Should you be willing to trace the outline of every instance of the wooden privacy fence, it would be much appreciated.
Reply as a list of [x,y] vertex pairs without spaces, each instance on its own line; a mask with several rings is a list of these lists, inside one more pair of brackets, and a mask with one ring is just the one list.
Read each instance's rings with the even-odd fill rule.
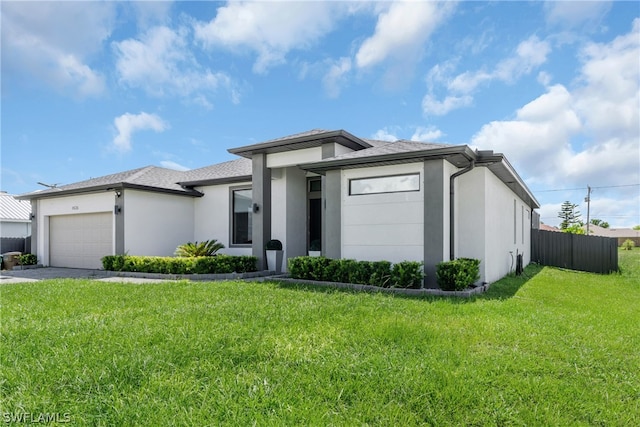
[[607,274],[614,271],[618,271],[618,247],[616,238],[582,235],[533,229],[531,234],[532,250],[531,261],[543,265],[560,267],[575,270]]

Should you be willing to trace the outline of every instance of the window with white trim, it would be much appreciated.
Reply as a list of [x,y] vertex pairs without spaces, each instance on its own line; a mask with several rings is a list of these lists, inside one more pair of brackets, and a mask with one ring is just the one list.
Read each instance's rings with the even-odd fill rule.
[[242,189],[232,189],[231,200],[231,245],[250,245],[252,242],[252,188],[244,188]]

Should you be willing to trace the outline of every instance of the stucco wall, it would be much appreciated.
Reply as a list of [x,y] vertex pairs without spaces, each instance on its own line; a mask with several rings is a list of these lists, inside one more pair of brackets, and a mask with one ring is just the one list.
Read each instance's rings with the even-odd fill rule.
[[[100,193],[86,194],[53,198],[41,199],[37,201],[37,207],[36,212],[38,224],[35,250],[39,261],[45,265],[49,265],[49,217],[56,215],[68,215],[107,212],[113,212],[115,201],[115,197],[114,193],[105,191]],[[115,242],[115,235],[111,241]],[[115,224],[113,228],[115,231]]]
[[267,168],[275,168],[293,166],[304,163],[318,161],[322,159],[322,147],[316,147],[283,152],[267,154]]
[[530,261],[530,231],[531,209],[487,168],[477,167],[472,171],[458,178],[457,217],[458,225],[456,239],[456,257],[469,257],[481,259],[481,280],[489,283],[498,280],[515,268],[516,253],[523,254],[523,262],[526,266]]
[[215,239],[225,245],[225,249],[221,250],[220,253],[232,255],[251,255],[251,247],[230,247],[230,232],[231,228],[230,215],[230,194],[231,188],[251,186],[251,182],[239,183],[200,187],[196,189],[205,195],[194,200],[194,240],[201,241]]
[[[393,262],[408,260],[422,261],[424,254],[423,222],[424,218],[423,163],[375,167],[345,170],[342,173],[342,257],[363,260],[387,260]],[[421,186],[420,191],[361,195],[349,196],[349,179],[394,175],[406,173],[420,173]]]
[[194,240],[194,205],[193,198],[188,197],[126,189],[123,195],[125,200],[123,209],[125,234],[124,245],[125,252],[131,255],[160,256],[172,256],[178,245]]

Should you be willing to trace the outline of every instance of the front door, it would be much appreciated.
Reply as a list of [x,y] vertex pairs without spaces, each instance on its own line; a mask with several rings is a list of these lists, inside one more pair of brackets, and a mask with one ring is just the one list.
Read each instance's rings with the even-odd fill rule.
[[312,178],[307,181],[307,234],[307,249],[318,250],[321,241],[322,233],[322,209],[321,186],[321,178]]

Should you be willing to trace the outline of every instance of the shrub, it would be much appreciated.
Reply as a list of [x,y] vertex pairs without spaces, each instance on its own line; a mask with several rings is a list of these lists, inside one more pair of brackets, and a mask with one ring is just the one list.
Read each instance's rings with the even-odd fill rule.
[[271,239],[273,240],[270,240],[266,243],[265,248],[267,250],[282,250],[283,248],[281,241],[275,239]]
[[103,269],[110,271],[140,272],[149,273],[172,274],[217,274],[242,273],[257,271],[257,258],[252,256],[236,256],[226,255],[191,257],[160,257],[116,255],[102,257]]
[[404,261],[393,265],[391,276],[393,287],[404,288],[421,288],[424,277],[423,268],[423,262],[409,261]]
[[315,257],[302,256],[288,259],[288,269],[292,278],[298,279],[359,284],[366,284],[381,287],[421,288],[424,275],[422,269],[423,263],[407,261],[394,265],[393,270],[389,261],[358,261],[351,259],[331,259],[324,257]]
[[436,274],[437,282],[441,289],[447,291],[458,291],[463,290],[475,283],[479,278],[479,268],[480,260],[468,258],[461,258],[451,261],[440,262],[436,266]]
[[36,265],[37,263],[37,256],[33,254],[24,254],[19,256],[19,264],[22,265]]
[[621,246],[623,250],[631,250],[635,247],[635,243],[633,240],[629,239],[628,239],[624,241]]
[[188,257],[211,256],[215,255],[219,250],[225,247],[222,243],[219,242],[215,239],[205,241],[192,243],[193,242],[189,242],[178,246],[175,251],[175,255],[179,257]]

